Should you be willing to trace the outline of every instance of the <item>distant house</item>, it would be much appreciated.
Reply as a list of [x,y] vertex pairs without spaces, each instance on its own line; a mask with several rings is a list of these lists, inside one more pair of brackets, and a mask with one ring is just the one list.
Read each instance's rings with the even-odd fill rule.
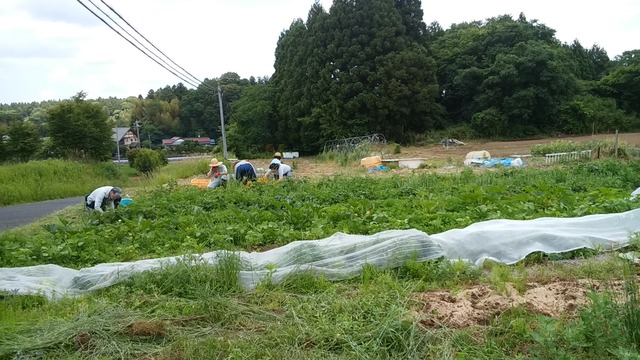
[[120,144],[120,145],[125,146],[130,148],[139,146],[139,141],[135,133],[130,128],[126,127],[116,127],[112,129],[112,139]]
[[162,142],[162,146],[165,147],[176,147],[184,143],[185,140],[179,137],[173,137],[169,139],[163,139]]
[[169,139],[162,139],[162,147],[174,148],[182,144],[186,141],[192,141],[197,143],[202,146],[216,145],[216,141],[208,137],[183,138],[182,138],[180,137],[173,137]]
[[214,145],[216,144],[215,140],[208,137],[198,137],[194,138],[185,138],[185,141],[192,141],[197,143],[202,146]]

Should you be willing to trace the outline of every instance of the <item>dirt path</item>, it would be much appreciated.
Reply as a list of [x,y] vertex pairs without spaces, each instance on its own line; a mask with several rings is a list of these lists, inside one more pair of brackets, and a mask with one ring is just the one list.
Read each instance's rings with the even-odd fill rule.
[[[456,171],[453,166],[462,162],[468,152],[486,150],[493,158],[511,157],[515,155],[529,155],[533,145],[548,143],[558,141],[588,142],[594,140],[614,140],[616,135],[608,134],[602,134],[593,136],[569,137],[557,137],[532,140],[512,141],[471,141],[462,146],[445,148],[441,145],[432,145],[417,147],[402,147],[400,154],[392,154],[392,149],[385,150],[386,158],[426,158],[428,164],[430,160],[438,164],[436,166],[422,171],[432,171],[445,172]],[[294,172],[296,177],[313,178],[340,174],[345,175],[367,175],[366,171],[355,164],[350,166],[340,166],[334,162],[320,161],[315,157],[302,157],[294,159],[285,160],[286,163],[294,164]],[[619,140],[635,147],[640,147],[640,133],[619,134]],[[256,167],[267,168],[269,163],[270,159],[254,159],[252,161]],[[413,170],[405,169],[395,169],[392,174],[413,173]],[[452,163],[447,166],[447,162]]]

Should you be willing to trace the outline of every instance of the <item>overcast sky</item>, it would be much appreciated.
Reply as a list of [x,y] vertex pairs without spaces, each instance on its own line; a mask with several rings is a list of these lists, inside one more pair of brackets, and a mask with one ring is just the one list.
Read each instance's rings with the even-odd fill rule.
[[[90,98],[146,95],[149,90],[184,82],[155,63],[111,30],[75,0],[0,0],[0,103],[23,102],[68,98],[83,90]],[[273,74],[274,52],[280,34],[297,18],[305,19],[314,0],[104,0],[141,33],[178,64],[199,79],[218,77],[226,72],[237,72],[242,78],[269,76]],[[592,5],[588,2],[574,0],[422,0],[425,23],[437,21],[446,29],[453,23],[477,20],[504,14],[516,17],[523,12],[529,20],[536,19],[557,31],[556,35],[563,43],[578,39],[585,48],[597,44],[603,47],[611,58],[625,51],[640,48],[640,0],[611,0]],[[320,0],[328,11],[333,0]],[[81,1],[104,17],[88,0]],[[108,12],[101,0],[90,0]]]

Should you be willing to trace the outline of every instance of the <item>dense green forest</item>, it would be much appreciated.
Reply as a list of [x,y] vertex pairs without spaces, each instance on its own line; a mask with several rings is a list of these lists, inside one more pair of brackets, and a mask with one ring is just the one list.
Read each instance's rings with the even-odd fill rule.
[[[420,0],[335,0],[328,12],[318,2],[312,6],[306,20],[296,19],[281,34],[275,50],[275,71],[271,78],[244,79],[232,71],[206,80],[196,89],[188,89],[181,83],[123,99],[113,98],[85,100],[101,107],[110,125],[131,126],[137,122],[142,140],[158,146],[161,139],[176,136],[220,136],[220,112],[215,89],[219,84],[223,92],[223,107],[230,151],[244,157],[278,147],[312,154],[320,151],[327,140],[382,132],[388,140],[404,144],[420,142],[438,135],[467,139],[477,138],[512,139],[561,134],[580,134],[640,130],[640,50],[630,50],[611,59],[604,48],[597,45],[586,48],[577,40],[569,44],[557,40],[554,30],[537,20],[528,20],[523,13],[517,19],[508,15],[457,24],[445,30],[437,23],[425,24]],[[36,139],[49,136],[48,117],[62,105],[57,100],[27,103],[0,104],[0,146],[10,150],[12,138]],[[38,156],[36,151],[25,158]]]

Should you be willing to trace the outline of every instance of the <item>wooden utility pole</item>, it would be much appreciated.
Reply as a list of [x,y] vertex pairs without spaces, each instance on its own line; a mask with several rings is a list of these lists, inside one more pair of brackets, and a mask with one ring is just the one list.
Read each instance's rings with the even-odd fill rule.
[[618,145],[619,135],[618,130],[616,130],[615,135],[615,156],[617,159],[618,155]]
[[141,148],[141,140],[139,130],[139,124],[137,119],[135,122],[136,134],[137,134],[138,146],[136,147]]
[[217,86],[217,91],[219,104],[220,118],[221,126],[221,130],[223,145],[223,155],[224,159],[228,159],[227,145],[226,138],[224,119],[223,105],[222,101],[222,97],[221,90],[219,82]]
[[118,167],[122,166],[121,165],[121,156],[120,154],[119,139],[120,141],[118,127],[116,124],[115,130],[116,128],[115,134],[117,149],[117,159]]

